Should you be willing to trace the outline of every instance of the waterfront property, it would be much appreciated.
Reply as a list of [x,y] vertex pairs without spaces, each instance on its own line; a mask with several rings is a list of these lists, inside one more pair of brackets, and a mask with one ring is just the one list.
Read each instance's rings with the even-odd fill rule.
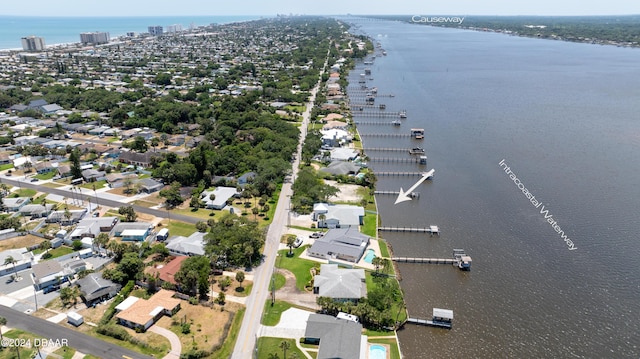
[[338,264],[322,264],[319,274],[314,277],[313,292],[322,297],[328,297],[338,301],[356,301],[367,296],[367,290],[365,280],[365,274],[363,269],[350,269],[338,268]]
[[315,240],[314,244],[307,250],[308,255],[314,257],[329,260],[336,259],[354,263],[357,263],[363,255],[370,241],[370,237],[363,234],[358,231],[357,227],[342,228],[332,229],[326,232],[324,236]]
[[453,315],[453,311],[447,309],[433,308],[433,313],[432,320],[427,320],[415,318],[408,318],[406,323],[412,323],[412,324],[432,326],[450,329],[452,328]]
[[350,226],[359,226],[364,224],[364,208],[360,206],[346,205],[339,204],[315,203],[312,214],[312,219],[318,222],[318,228],[340,228]]
[[361,335],[362,325],[353,321],[338,319],[331,316],[319,314],[311,314],[308,319],[303,341],[306,343],[319,345],[317,359],[342,358],[360,358],[360,354],[364,346]]

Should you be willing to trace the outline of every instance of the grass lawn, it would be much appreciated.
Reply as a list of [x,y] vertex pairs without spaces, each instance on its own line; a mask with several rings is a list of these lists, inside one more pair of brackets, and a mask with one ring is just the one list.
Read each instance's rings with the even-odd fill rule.
[[204,221],[206,221],[211,218],[215,218],[215,216],[211,216],[211,213],[216,213],[212,211],[212,210],[200,208],[201,209],[186,208],[182,208],[184,209],[173,209],[172,212],[184,215],[198,218]]
[[74,251],[71,247],[65,246],[64,245],[54,249],[52,249],[48,252],[53,256],[48,259],[52,259],[68,254],[73,253]]
[[169,234],[172,236],[176,235],[177,236],[182,236],[187,237],[196,232],[195,225],[177,221],[175,220],[168,221],[166,220],[161,221],[162,227],[169,229]]
[[32,197],[36,195],[37,191],[33,189],[23,188],[25,189],[19,189],[19,190],[12,193],[9,197],[13,198],[20,197]]
[[282,313],[293,306],[293,305],[287,302],[283,301],[276,300],[272,306],[271,301],[272,300],[268,299],[265,304],[264,313],[261,322],[261,324],[268,326],[274,326],[278,324],[280,320]]
[[398,346],[398,345],[395,339],[369,339],[368,341],[369,343],[382,344],[388,344],[390,347],[390,352],[391,350],[390,357],[392,359],[399,359],[401,358],[400,353]]
[[278,252],[279,256],[276,260],[276,267],[286,269],[294,273],[296,280],[296,287],[301,290],[304,291],[307,284],[311,282],[312,276],[310,270],[314,267],[319,267],[319,263],[304,259],[299,258],[300,254],[309,246],[307,244],[306,246],[302,246],[293,250],[295,256],[291,257],[287,257],[288,249],[281,250]]
[[137,200],[132,203],[132,204],[143,207],[148,208],[150,208],[158,205],[157,203],[149,202],[141,200]]
[[68,347],[62,347],[53,352],[53,354],[60,356],[63,359],[71,359],[76,352],[76,350]]
[[80,187],[88,189],[93,190],[94,186],[95,186],[96,189],[100,189],[104,187],[107,183],[107,181],[105,180],[100,180],[102,181],[98,181],[81,184]]
[[[34,199],[33,198],[32,204],[41,204],[44,199],[46,198],[47,194],[45,194],[47,193],[43,194]],[[51,204],[51,202],[47,202],[50,204]]]
[[383,258],[389,258],[391,257],[390,254],[386,241],[383,239],[379,238],[378,241],[380,249],[381,254]]
[[257,359],[267,359],[272,357],[271,354],[278,354],[277,358],[284,357],[283,353],[283,349],[280,348],[280,343],[284,341],[289,342],[290,346],[286,353],[287,353],[287,357],[291,357],[291,353],[296,353],[298,358],[305,358],[304,354],[296,347],[295,339],[290,339],[267,337],[262,337],[258,339],[258,349],[257,353],[258,355]]
[[0,171],[2,171],[14,168],[14,165],[11,163],[7,164],[4,164],[0,165]]
[[38,174],[32,177],[39,179],[40,180],[49,180],[53,178],[56,174],[56,171],[50,171],[42,174]]
[[364,234],[371,237],[376,238],[376,232],[377,228],[376,223],[378,218],[377,214],[366,212],[365,213],[364,220],[364,224],[365,225],[361,226],[360,232]]
[[275,278],[271,280],[274,280],[275,288],[277,290],[283,287],[286,283],[286,279],[283,274],[278,273],[274,273],[273,278]]
[[[24,358],[31,358],[36,352],[36,348],[17,345],[18,350],[16,352],[16,346],[5,350],[0,351],[0,359],[12,359],[17,357]],[[33,340],[37,338],[40,339],[40,337],[34,334],[24,331],[16,329],[12,329],[4,334],[5,342],[8,338],[15,339],[19,339],[33,343]],[[2,347],[8,346],[3,343]]]
[[[407,311],[403,308],[405,308],[404,300],[402,296],[402,291],[398,282],[395,277],[388,277],[387,280],[389,281],[390,287],[387,289],[401,294],[394,298],[393,299],[394,301],[388,311],[392,313],[397,316],[397,321],[403,322],[407,317]],[[368,292],[372,291],[378,287],[378,285],[374,279],[371,271],[365,271],[365,278]]]
[[245,297],[249,295],[250,295],[253,285],[252,281],[247,283],[243,283],[242,287],[238,286],[235,288],[231,294],[234,296],[241,297]]

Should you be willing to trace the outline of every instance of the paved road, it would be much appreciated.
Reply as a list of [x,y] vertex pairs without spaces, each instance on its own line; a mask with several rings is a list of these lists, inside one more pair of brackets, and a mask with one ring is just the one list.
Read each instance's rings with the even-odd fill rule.
[[8,327],[16,328],[28,331],[48,340],[61,340],[66,339],[69,346],[83,353],[93,355],[100,358],[120,359],[118,358],[148,359],[153,358],[121,347],[101,340],[45,320],[16,311],[4,306],[0,306],[0,315],[6,318]]
[[[281,192],[273,219],[267,234],[264,252],[264,261],[255,271],[252,293],[246,300],[246,310],[235,347],[231,359],[247,359],[252,358],[263,313],[265,303],[269,294],[269,287],[280,241],[286,227],[290,209],[290,197],[292,193],[291,183],[284,183]],[[311,99],[303,115],[303,121],[300,129],[301,133],[300,142],[297,149],[297,155],[293,165],[292,182],[296,179],[301,157],[301,150],[307,131],[311,110],[314,105],[314,101],[320,82],[311,90]],[[328,64],[325,62],[325,69]],[[324,69],[320,75],[322,76]]]
[[[167,218],[169,214],[171,219],[188,223],[194,224],[202,220],[197,218],[176,213],[172,213],[168,214],[167,211],[148,208],[114,200],[102,197],[99,192],[97,195],[97,200],[100,205],[117,208],[124,205],[131,205],[134,209],[137,212],[149,214],[161,218]],[[14,186],[19,186],[23,188],[30,188],[41,192],[54,194],[69,198],[74,198],[74,193],[70,190],[59,188],[52,188],[40,185],[36,182],[25,181],[10,177],[4,176],[0,176],[1,182]],[[95,201],[95,196],[92,194],[90,195],[91,201]],[[90,191],[86,194],[89,195]]]

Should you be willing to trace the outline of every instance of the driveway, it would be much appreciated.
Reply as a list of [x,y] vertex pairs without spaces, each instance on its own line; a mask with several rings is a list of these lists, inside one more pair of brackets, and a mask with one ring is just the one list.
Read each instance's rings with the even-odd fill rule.
[[293,273],[284,269],[278,269],[278,273],[282,274],[286,279],[285,285],[276,292],[276,299],[286,301],[299,306],[315,311],[320,309],[316,302],[316,295],[310,292],[300,291],[296,286],[296,279]]
[[162,358],[164,359],[179,359],[181,352],[181,343],[179,337],[174,333],[167,329],[160,327],[156,325],[152,325],[148,330],[155,333],[163,336],[169,340],[171,345],[171,350],[167,355]]

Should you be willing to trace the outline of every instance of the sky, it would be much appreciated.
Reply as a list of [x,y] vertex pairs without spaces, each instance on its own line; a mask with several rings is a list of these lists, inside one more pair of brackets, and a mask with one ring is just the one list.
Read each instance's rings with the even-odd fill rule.
[[519,0],[394,0],[321,0],[317,1],[297,0],[241,0],[235,1],[189,0],[61,0],[31,0],[27,2],[14,0],[2,0],[0,15],[39,16],[141,16],[248,15],[304,14],[311,15],[366,14],[445,15],[463,16],[468,15],[613,15],[640,14],[640,1],[636,0]]

